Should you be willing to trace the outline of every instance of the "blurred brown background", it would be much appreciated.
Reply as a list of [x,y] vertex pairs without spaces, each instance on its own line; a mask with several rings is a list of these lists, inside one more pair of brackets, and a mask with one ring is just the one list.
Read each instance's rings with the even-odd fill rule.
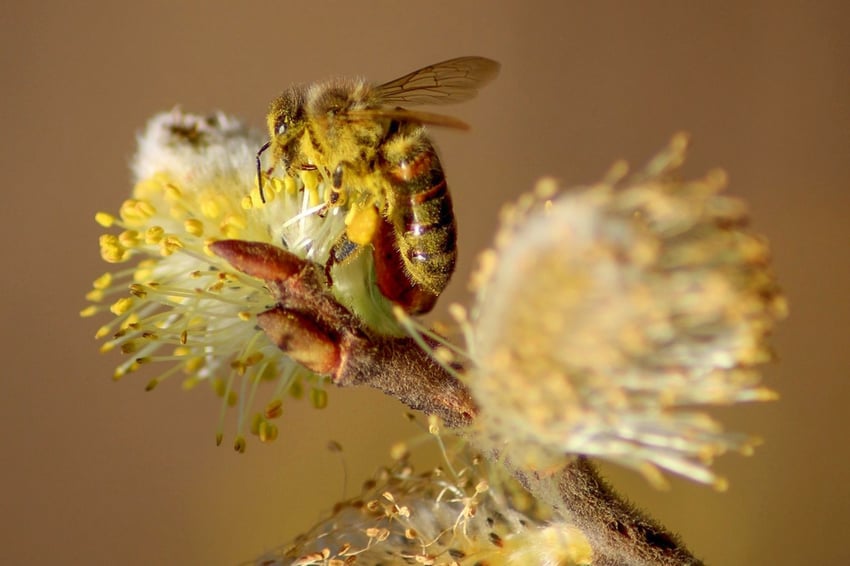
[[343,465],[325,446],[330,438],[344,445],[349,495],[386,456],[389,444],[417,433],[402,422],[400,406],[368,391],[332,391],[330,407],[322,412],[290,404],[276,445],[251,444],[243,457],[213,443],[219,402],[204,388],[185,395],[174,382],[146,395],[144,376],[130,376],[118,385],[109,379],[119,356],[101,356],[92,337],[100,321],[78,319],[91,280],[107,268],[99,259],[94,211],[115,209],[130,191],[127,163],[134,150],[134,134],[153,113],[181,104],[188,111],[226,110],[260,126],[269,100],[289,82],[314,80],[337,74],[361,74],[382,82],[432,62],[464,54],[482,54],[503,62],[502,76],[477,100],[452,110],[474,126],[470,133],[440,132],[436,135],[453,188],[461,233],[460,271],[445,300],[464,300],[464,282],[478,251],[490,242],[499,205],[527,189],[540,174],[555,174],[567,185],[595,181],[617,157],[639,165],[681,128],[694,134],[688,173],[698,175],[719,164],[729,171],[732,192],[749,200],[757,229],[771,238],[777,270],[792,303],[792,316],[774,337],[782,362],[767,368],[767,382],[783,394],[780,403],[722,410],[728,428],[761,434],[767,442],[751,459],[728,455],[718,465],[732,482],[728,494],[676,480],[669,492],[656,492],[633,473],[611,470],[614,485],[683,536],[692,549],[711,564],[835,564],[850,561],[846,536],[850,506],[850,452],[847,447],[850,365],[848,280],[850,123],[850,4],[842,2],[797,3],[559,2],[430,2],[381,2],[15,3],[1,7],[2,78],[2,241],[6,242],[2,300],[3,393],[0,399],[2,446],[1,563],[236,564],[287,540],[307,527],[343,493]]

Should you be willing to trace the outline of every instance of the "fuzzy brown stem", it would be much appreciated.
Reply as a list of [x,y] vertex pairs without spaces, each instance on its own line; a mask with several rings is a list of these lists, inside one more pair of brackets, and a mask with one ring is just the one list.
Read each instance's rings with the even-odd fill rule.
[[514,468],[512,473],[533,495],[552,505],[585,533],[594,551],[594,566],[615,566],[624,565],[647,566],[655,565],[670,566],[698,565],[703,563],[689,552],[680,540],[661,525],[621,498],[601,477],[596,469],[588,459],[580,456],[553,474],[537,474]]
[[380,337],[365,340],[342,350],[347,354],[333,380],[339,386],[366,385],[380,390],[411,408],[439,416],[448,427],[459,428],[468,426],[478,411],[467,388],[410,338],[389,338]]

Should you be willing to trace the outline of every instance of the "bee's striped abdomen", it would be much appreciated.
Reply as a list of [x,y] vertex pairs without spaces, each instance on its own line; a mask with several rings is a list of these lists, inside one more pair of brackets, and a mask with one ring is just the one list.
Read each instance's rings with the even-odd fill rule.
[[454,270],[457,256],[456,241],[456,226],[451,199],[444,174],[439,159],[433,146],[420,129],[411,136],[403,138],[393,145],[396,151],[390,155],[390,168],[388,172],[393,188],[389,212],[390,219],[396,231],[398,249],[409,277],[413,283],[438,296],[447,285]]

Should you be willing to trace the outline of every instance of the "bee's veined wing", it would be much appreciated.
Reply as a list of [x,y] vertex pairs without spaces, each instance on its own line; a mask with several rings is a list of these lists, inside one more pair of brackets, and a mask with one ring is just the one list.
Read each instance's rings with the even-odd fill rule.
[[497,76],[500,69],[500,63],[487,58],[475,56],[468,56],[448,60],[422,68],[399,78],[376,87],[376,93],[384,105],[435,105],[450,104],[465,101],[475,97],[478,91]]
[[387,118],[393,120],[464,130],[469,130],[469,124],[457,118],[443,114],[419,111],[413,111],[402,108],[379,107],[373,109],[353,110],[346,113],[345,118],[350,121],[358,121],[371,122],[380,119]]

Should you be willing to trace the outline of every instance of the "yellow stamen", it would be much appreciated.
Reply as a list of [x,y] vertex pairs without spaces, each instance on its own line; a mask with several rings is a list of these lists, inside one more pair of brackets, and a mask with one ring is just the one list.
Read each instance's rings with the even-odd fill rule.
[[93,283],[93,287],[96,289],[102,290],[107,288],[111,285],[113,278],[112,274],[107,272],[102,275],[96,279]]
[[119,263],[124,261],[128,258],[129,253],[120,242],[117,236],[109,234],[105,235],[102,235],[99,240],[102,259],[110,263]]
[[132,298],[128,297],[124,297],[119,299],[114,303],[110,307],[110,311],[117,316],[121,315],[125,313],[132,307],[134,303]]
[[[85,318],[90,317],[97,313],[98,309],[94,304],[85,308],[80,311],[80,316]],[[101,336],[95,336],[99,338]]]
[[161,241],[164,236],[165,232],[163,228],[159,226],[151,226],[146,230],[145,235],[145,243],[151,245],[157,244]]
[[140,242],[140,237],[138,231],[134,230],[125,230],[119,234],[118,238],[122,245],[128,248],[133,248],[138,246]]
[[203,223],[196,219],[189,219],[184,222],[184,228],[186,232],[194,236],[198,237],[202,236],[203,232]]
[[310,400],[313,407],[317,409],[321,409],[326,408],[328,400],[327,390],[317,388],[313,388],[310,392]]
[[160,252],[162,256],[166,257],[183,248],[183,244],[177,236],[169,235],[164,238],[160,243]]
[[202,214],[209,219],[216,219],[220,217],[222,213],[222,210],[219,204],[214,198],[207,197],[200,200],[200,209]]
[[104,212],[98,212],[95,216],[95,221],[100,225],[105,228],[109,228],[114,224],[117,219],[112,215],[108,213]]
[[90,291],[85,295],[86,300],[97,303],[102,301],[104,297],[104,292],[99,289],[94,289]]
[[283,404],[281,399],[275,399],[266,406],[264,413],[267,419],[274,419],[280,417],[282,414],[282,408]]

